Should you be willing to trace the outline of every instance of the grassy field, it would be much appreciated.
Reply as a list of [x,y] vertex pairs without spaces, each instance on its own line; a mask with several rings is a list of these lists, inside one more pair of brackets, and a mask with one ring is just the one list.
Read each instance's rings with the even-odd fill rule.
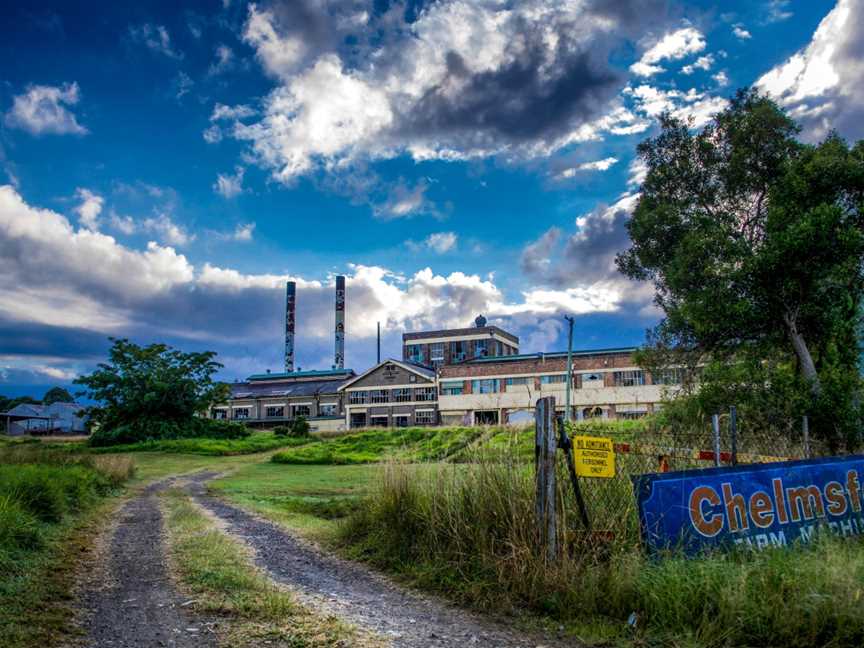
[[181,454],[192,454],[208,456],[228,456],[259,453],[282,448],[306,445],[318,441],[316,437],[304,437],[300,438],[276,435],[268,431],[253,432],[249,437],[238,439],[220,439],[200,438],[153,440],[124,445],[119,445],[88,449],[93,453],[159,452]]

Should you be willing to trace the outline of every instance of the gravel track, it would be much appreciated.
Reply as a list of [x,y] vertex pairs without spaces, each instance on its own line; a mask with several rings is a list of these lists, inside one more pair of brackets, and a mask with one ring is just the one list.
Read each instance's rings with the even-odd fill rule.
[[212,622],[197,617],[183,605],[185,600],[176,592],[168,571],[162,533],[162,518],[155,493],[166,484],[153,484],[140,495],[133,498],[120,509],[113,536],[104,548],[106,567],[105,574],[88,579],[81,594],[86,638],[84,645],[101,648],[205,648],[216,645]]
[[454,607],[439,600],[408,591],[361,566],[324,553],[271,522],[259,518],[208,494],[205,484],[216,475],[209,473],[200,473],[191,477],[186,487],[200,505],[222,520],[227,531],[242,540],[254,551],[256,564],[277,582],[288,586],[297,593],[303,602],[391,639],[393,646],[400,648],[463,647],[528,648],[579,645],[575,643],[536,637]]

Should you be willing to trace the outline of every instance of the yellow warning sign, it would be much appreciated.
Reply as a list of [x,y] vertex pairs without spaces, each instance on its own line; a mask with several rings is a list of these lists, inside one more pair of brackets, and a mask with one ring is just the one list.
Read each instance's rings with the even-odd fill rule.
[[615,454],[612,440],[607,438],[588,436],[575,436],[572,440],[577,476],[601,478],[613,478],[615,474]]

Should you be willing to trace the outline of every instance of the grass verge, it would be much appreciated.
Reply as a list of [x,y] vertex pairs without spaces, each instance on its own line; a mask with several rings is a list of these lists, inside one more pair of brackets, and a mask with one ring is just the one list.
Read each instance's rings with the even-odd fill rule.
[[318,441],[315,437],[292,437],[275,435],[271,432],[255,432],[248,437],[237,439],[223,439],[201,438],[149,440],[131,444],[92,448],[89,452],[100,453],[158,452],[209,456],[229,456],[258,453],[281,448],[306,445]]
[[195,600],[195,608],[200,614],[226,616],[230,621],[225,643],[232,646],[256,646],[265,641],[268,645],[300,647],[378,646],[374,639],[364,636],[335,618],[316,615],[295,601],[291,594],[277,586],[253,566],[247,549],[217,528],[214,522],[178,490],[165,492],[164,503],[172,566],[182,585]]

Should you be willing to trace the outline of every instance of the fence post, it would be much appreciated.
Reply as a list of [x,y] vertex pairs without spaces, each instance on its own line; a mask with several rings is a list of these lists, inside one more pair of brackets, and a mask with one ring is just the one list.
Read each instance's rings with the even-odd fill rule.
[[556,541],[557,537],[556,526],[556,485],[555,464],[557,444],[555,424],[555,398],[550,396],[538,399],[535,411],[535,461],[536,473],[535,477],[536,491],[535,508],[536,522],[541,542],[545,547],[547,560],[552,561],[556,558],[557,552]]
[[804,446],[804,450],[805,458],[810,458],[811,454],[810,450],[809,427],[809,423],[808,416],[804,414],[802,421],[803,440]]
[[712,417],[712,422],[714,441],[714,452],[715,466],[721,466],[720,434],[720,429],[719,414],[714,414]]
[[730,427],[731,455],[731,462],[733,466],[737,465],[737,409],[734,405],[730,407],[730,418],[729,423]]

